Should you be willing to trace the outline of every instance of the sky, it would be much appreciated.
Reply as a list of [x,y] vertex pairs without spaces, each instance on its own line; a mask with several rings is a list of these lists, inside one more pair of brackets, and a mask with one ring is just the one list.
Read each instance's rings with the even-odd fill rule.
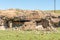
[[[36,9],[41,10],[54,10],[54,0],[0,0],[0,9],[7,9],[12,8],[16,9],[14,8],[19,9],[25,9],[34,10],[38,10]],[[60,10],[60,0],[56,0],[56,9],[59,10]]]

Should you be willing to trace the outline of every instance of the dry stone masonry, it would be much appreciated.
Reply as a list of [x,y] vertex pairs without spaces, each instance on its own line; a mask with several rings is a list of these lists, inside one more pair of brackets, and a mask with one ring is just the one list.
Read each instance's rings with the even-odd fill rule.
[[54,13],[50,12],[47,12],[39,10],[27,10],[13,9],[10,9],[6,10],[0,10],[0,30],[5,30],[10,28],[20,30],[44,30],[44,29],[48,30],[46,29],[51,30],[56,27],[60,26],[59,23],[60,25],[60,14],[58,15]]

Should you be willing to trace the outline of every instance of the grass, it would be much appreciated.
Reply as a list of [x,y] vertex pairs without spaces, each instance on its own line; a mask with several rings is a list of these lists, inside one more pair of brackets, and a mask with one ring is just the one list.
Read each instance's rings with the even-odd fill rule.
[[53,32],[49,33],[45,33],[41,31],[18,31],[6,30],[2,31],[4,30],[0,30],[0,40],[60,40],[60,33],[55,33]]
[[[48,10],[45,12],[54,12],[54,10]],[[60,13],[60,10],[55,10],[55,13]]]

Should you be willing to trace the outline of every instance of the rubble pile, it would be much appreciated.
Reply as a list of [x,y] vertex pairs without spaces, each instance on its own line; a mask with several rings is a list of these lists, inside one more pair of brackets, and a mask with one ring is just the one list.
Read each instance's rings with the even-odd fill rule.
[[[22,30],[39,30],[50,27],[51,28],[51,27],[57,27],[60,26],[59,24],[60,24],[60,14],[51,13],[51,12],[45,12],[45,11],[41,11],[41,10],[20,10],[20,9],[8,9],[8,10],[0,10],[0,29],[7,29],[7,28],[18,28],[19,30],[22,29]],[[19,29],[19,28],[21,28]],[[2,21],[3,20],[3,21]],[[1,25],[2,24],[2,25]]]

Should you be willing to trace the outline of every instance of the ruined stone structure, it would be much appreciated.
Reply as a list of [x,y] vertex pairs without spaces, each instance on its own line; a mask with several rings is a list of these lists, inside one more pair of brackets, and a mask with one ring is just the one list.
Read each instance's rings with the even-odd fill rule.
[[35,10],[22,10],[13,9],[9,10],[1,10],[0,13],[0,29],[4,30],[9,28],[13,28],[21,30],[38,30],[42,29],[43,31],[44,27],[46,29],[50,29],[48,30],[53,29],[51,28],[57,26],[60,22],[60,17],[58,16],[57,18],[56,16],[51,14],[52,13],[43,12],[45,11]]

